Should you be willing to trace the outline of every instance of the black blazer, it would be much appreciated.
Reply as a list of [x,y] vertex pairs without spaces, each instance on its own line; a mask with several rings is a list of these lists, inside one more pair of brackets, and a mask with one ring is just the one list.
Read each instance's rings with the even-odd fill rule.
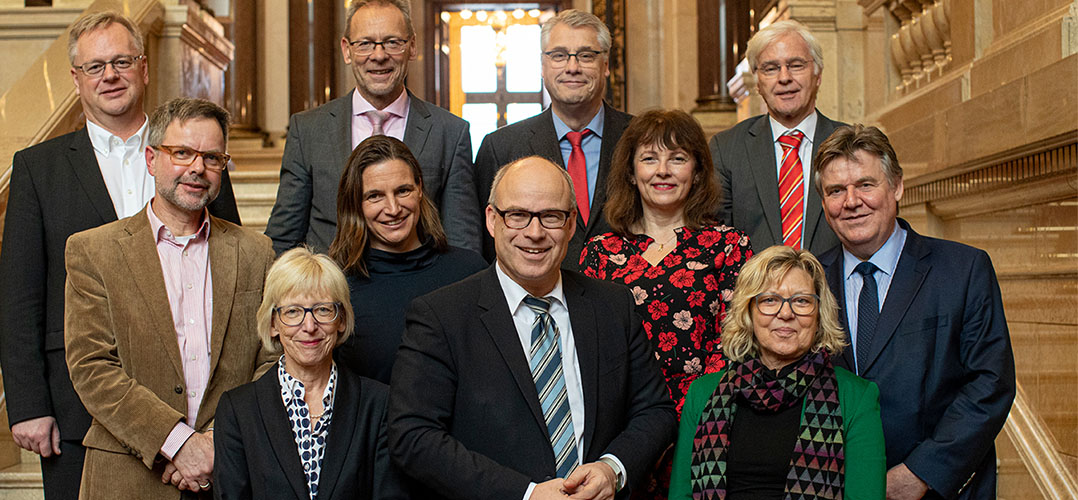
[[[537,116],[501,128],[487,135],[482,142],[476,157],[476,179],[479,202],[479,213],[484,213],[495,174],[499,168],[518,159],[533,155],[543,157],[566,169],[554,126],[552,111],[549,107]],[[568,250],[561,267],[570,270],[580,270],[579,259],[584,245],[591,237],[612,231],[603,214],[603,208],[606,198],[605,182],[615,146],[633,116],[623,113],[604,103],[604,126],[596,184],[590,207],[590,217],[586,227],[581,216],[577,217],[577,229],[568,245]],[[483,256],[490,262],[495,261],[494,241],[484,227],[483,234]]]
[[[709,144],[715,169],[720,178],[722,193],[721,216],[725,223],[747,233],[757,251],[782,243],[782,234],[775,151],[768,114],[764,114],[744,120],[733,127],[713,136]],[[813,174],[803,181],[811,184],[809,189],[802,247],[817,255],[837,245],[838,240],[823,216],[821,198],[814,185]],[[828,138],[835,129],[846,124],[831,120],[817,111],[817,122],[813,143],[813,159],[820,144]],[[815,164],[809,171],[815,173]]]
[[[501,500],[522,498],[529,483],[554,478],[555,461],[529,366],[493,266],[469,278],[416,299],[409,309],[406,329],[393,371],[389,411],[390,453],[408,476],[432,489],[422,498],[448,498],[474,500]],[[585,411],[583,463],[593,462],[606,452],[616,456],[625,465],[628,484],[640,480],[674,439],[676,423],[675,409],[627,288],[618,285],[591,279],[573,271],[562,271],[563,287],[571,320],[582,379]],[[618,498],[626,498],[630,488],[625,488]]]
[[[309,499],[306,478],[282,399],[277,369],[276,365],[256,381],[223,393],[216,411],[214,439],[215,456],[213,493],[216,499]],[[385,421],[387,387],[379,382],[360,376],[338,364],[338,376],[332,418],[320,475],[318,496],[319,500],[356,499],[405,499],[410,497],[401,490],[400,476],[390,462],[386,446]]]
[[[20,151],[14,155],[0,261],[0,355],[10,424],[49,415],[57,419],[62,439],[80,441],[92,421],[72,387],[65,360],[63,336],[65,271],[64,251],[67,238],[72,234],[118,220],[100,170],[87,131],[83,128]],[[230,180],[226,170],[218,198],[209,206],[211,214],[238,224],[239,217]]]
[[[859,375],[878,384],[888,468],[904,463],[933,489],[926,498],[954,498],[961,488],[958,498],[995,499],[996,479],[994,441],[1003,425],[1015,396],[1015,367],[998,281],[989,257],[984,251],[954,242],[921,236],[912,230],[906,220],[897,221],[907,232],[907,238],[883,305],[868,360]],[[845,330],[849,332],[845,310],[843,255],[839,246],[821,256],[831,290],[841,306],[840,316]],[[846,348],[835,364],[854,371],[854,350]],[[972,474],[972,480],[962,489]]]

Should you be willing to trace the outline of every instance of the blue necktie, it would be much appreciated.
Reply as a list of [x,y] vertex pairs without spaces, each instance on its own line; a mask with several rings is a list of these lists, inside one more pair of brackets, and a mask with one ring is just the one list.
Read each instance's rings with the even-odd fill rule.
[[876,332],[879,314],[878,297],[878,286],[873,274],[879,268],[870,262],[866,261],[856,265],[855,271],[863,275],[863,284],[859,296],[856,358],[858,374],[863,373],[867,363],[873,337]]
[[557,328],[549,314],[550,300],[529,296],[524,298],[525,304],[537,315],[533,325],[529,356],[532,375],[537,391],[555,458],[557,477],[566,478],[578,464],[576,440],[567,396],[562,359],[557,337]]

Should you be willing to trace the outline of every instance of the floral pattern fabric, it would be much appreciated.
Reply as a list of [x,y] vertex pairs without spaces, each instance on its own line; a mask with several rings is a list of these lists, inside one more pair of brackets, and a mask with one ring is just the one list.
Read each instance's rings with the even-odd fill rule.
[[[580,261],[582,271],[588,276],[623,284],[629,287],[643,321],[643,327],[661,365],[666,383],[680,418],[685,396],[692,382],[702,374],[719,372],[725,365],[720,342],[721,325],[742,265],[753,254],[747,234],[727,226],[711,226],[696,231],[685,228],[675,229],[677,246],[656,265],[652,266],[642,255],[655,241],[647,235],[621,236],[611,233],[595,236],[584,246]],[[665,498],[668,489],[672,454],[667,454],[653,475],[634,493],[633,498]]]

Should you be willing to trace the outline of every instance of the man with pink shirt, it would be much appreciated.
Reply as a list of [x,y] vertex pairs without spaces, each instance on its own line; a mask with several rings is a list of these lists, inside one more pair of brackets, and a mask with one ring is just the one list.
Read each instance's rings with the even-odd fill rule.
[[422,171],[424,192],[437,208],[450,245],[478,251],[482,226],[480,205],[477,199],[468,122],[407,92],[405,84],[409,62],[417,58],[417,41],[410,14],[410,0],[352,0],[346,15],[346,25],[340,44],[344,62],[350,66],[356,83],[356,90],[316,108],[291,116],[282,163],[278,193],[266,230],[277,253],[305,243],[317,252],[326,252],[335,235],[338,184],[350,154],[361,141],[373,135],[383,134],[403,141],[419,162]]
[[83,498],[210,498],[213,463],[213,416],[221,393],[251,380],[259,370],[272,365],[273,357],[262,351],[253,325],[266,272],[274,256],[267,237],[210,215],[205,208],[220,191],[222,171],[230,160],[226,152],[229,113],[205,100],[180,98],[160,106],[150,119],[145,157],[149,173],[154,176],[155,194],[149,204],[136,215],[71,236],[66,247],[65,337],[66,357],[72,383],[93,419],[83,443],[87,447],[81,485]]

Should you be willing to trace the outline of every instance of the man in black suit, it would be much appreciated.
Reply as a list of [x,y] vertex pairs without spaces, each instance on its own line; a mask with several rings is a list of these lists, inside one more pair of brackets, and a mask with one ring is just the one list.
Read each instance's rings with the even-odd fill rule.
[[389,408],[389,443],[391,455],[407,475],[432,489],[429,497],[476,500],[543,499],[573,494],[575,498],[627,498],[630,484],[640,479],[674,438],[676,415],[628,289],[558,269],[575,228],[574,192],[567,171],[540,157],[527,157],[505,167],[496,175],[485,222],[495,241],[498,261],[487,270],[413,301],[392,377]]
[[[573,179],[579,216],[576,223],[579,229],[568,244],[568,252],[562,264],[563,269],[578,270],[581,251],[585,242],[593,236],[611,231],[603,215],[603,208],[606,198],[605,181],[614,148],[632,117],[613,108],[603,102],[609,70],[608,61],[611,39],[609,30],[603,22],[590,13],[571,9],[561,12],[542,26],[541,37],[543,83],[551,99],[550,107],[541,114],[494,131],[485,137],[476,156],[476,178],[478,195],[480,200],[479,211],[483,211],[496,172],[502,166],[525,156],[540,156],[568,169]],[[483,236],[483,255],[489,262],[495,258],[494,242],[488,234]]]
[[408,63],[418,57],[409,0],[353,0],[347,10],[345,33],[340,42],[344,62],[350,66],[356,83],[355,91],[313,109],[291,116],[282,164],[279,189],[266,231],[278,253],[304,243],[318,252],[326,252],[335,236],[338,184],[351,152],[364,139],[372,135],[383,134],[402,140],[417,158],[422,170],[424,191],[437,207],[450,245],[478,251],[482,223],[475,190],[474,170],[468,122],[413,95],[405,87]]
[[841,127],[819,146],[815,184],[823,199],[824,214],[842,244],[821,256],[831,289],[846,313],[842,315],[851,346],[836,363],[880,385],[880,404],[887,454],[887,497],[896,499],[937,498],[990,499],[996,497],[996,467],[994,440],[1002,427],[1015,395],[1014,361],[999,286],[989,257],[984,251],[950,241],[921,236],[896,214],[903,191],[902,171],[894,151],[885,135],[874,127]]
[[[15,443],[42,456],[44,495],[49,500],[78,497],[84,452],[81,443],[91,420],[73,389],[65,361],[63,328],[65,271],[64,250],[68,235],[135,214],[144,208],[154,193],[154,181],[147,171],[144,153],[147,119],[143,109],[144,90],[148,82],[148,70],[142,35],[131,21],[114,12],[100,12],[82,18],[71,26],[69,44],[73,81],[87,120],[85,128],[22,150],[14,155],[0,264],[0,351],[9,421]],[[209,207],[213,214],[239,224],[235,200],[226,171],[219,198]]]
[[747,44],[747,60],[755,76],[759,93],[767,105],[768,113],[744,120],[732,128],[717,134],[709,142],[715,169],[720,177],[723,191],[721,216],[726,223],[748,233],[754,248],[761,250],[773,245],[782,244],[807,249],[818,255],[839,243],[821,214],[819,195],[809,188],[812,160],[818,145],[842,124],[831,120],[816,110],[815,105],[823,67],[822,49],[809,30],[796,21],[784,20],[772,24],[755,34]]

